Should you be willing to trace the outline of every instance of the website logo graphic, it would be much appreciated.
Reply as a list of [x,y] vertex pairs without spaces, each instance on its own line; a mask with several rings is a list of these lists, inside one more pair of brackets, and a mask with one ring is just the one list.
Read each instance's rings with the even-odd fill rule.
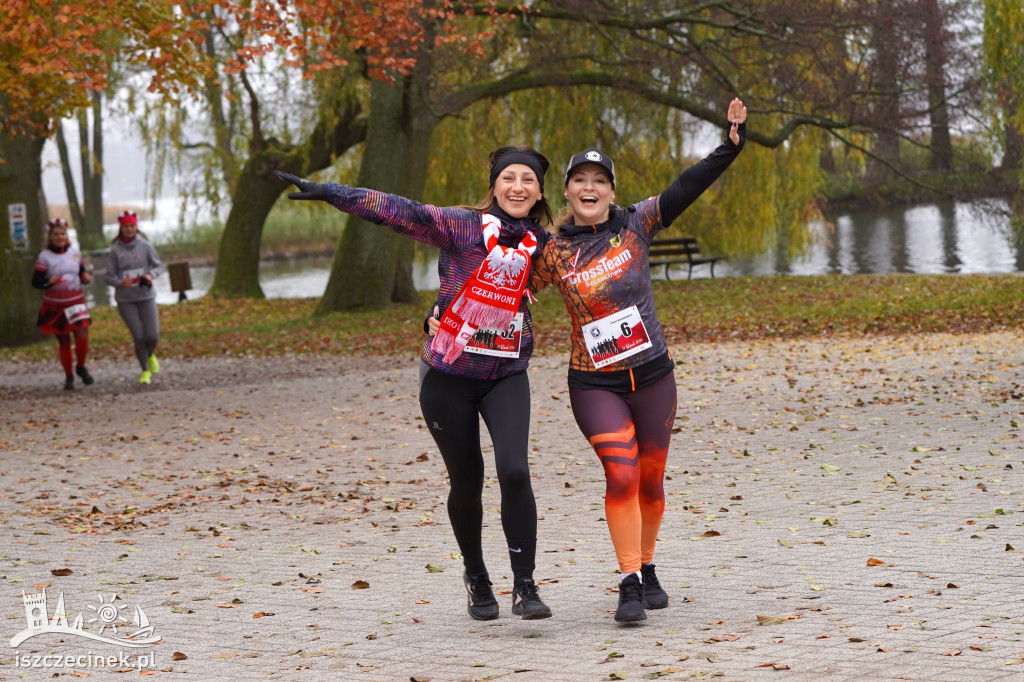
[[[10,639],[10,645],[16,648],[29,638],[48,633],[77,636],[105,643],[134,648],[146,647],[161,641],[161,637],[155,633],[155,629],[140,606],[136,606],[130,622],[122,612],[128,604],[116,605],[117,595],[112,595],[107,602],[101,592],[97,604],[87,605],[91,615],[87,619],[80,612],[70,625],[65,611],[63,590],[61,591],[52,617],[48,621],[47,596],[44,588],[41,594],[22,594],[26,615],[27,627]],[[89,624],[90,630],[83,630],[84,624]]]

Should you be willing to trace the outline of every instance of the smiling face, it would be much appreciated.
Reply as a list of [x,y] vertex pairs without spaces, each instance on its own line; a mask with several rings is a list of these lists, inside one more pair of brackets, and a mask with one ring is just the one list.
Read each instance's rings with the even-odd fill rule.
[[493,188],[494,196],[501,209],[514,218],[524,218],[528,216],[535,203],[542,198],[540,183],[534,171],[524,164],[511,164],[502,170],[495,180]]
[[138,229],[137,224],[130,222],[124,222],[120,224],[120,236],[126,241],[131,241],[137,235]]
[[61,248],[65,246],[68,242],[67,230],[62,226],[55,226],[49,230],[48,236],[49,244],[54,247]]
[[605,169],[598,165],[588,163],[580,166],[572,172],[566,185],[564,195],[572,211],[575,225],[594,225],[607,221],[609,216],[609,209],[616,196],[610,179]]

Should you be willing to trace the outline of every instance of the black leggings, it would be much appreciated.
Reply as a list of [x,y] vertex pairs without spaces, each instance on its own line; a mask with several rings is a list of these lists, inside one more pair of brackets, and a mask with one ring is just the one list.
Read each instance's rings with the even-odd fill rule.
[[531,577],[535,566],[537,515],[527,458],[529,429],[530,397],[528,377],[525,372],[495,380],[484,380],[459,377],[429,368],[421,381],[420,404],[425,422],[439,449],[447,469],[451,487],[448,499],[448,515],[468,573],[479,574],[486,571],[481,542],[483,507],[484,464],[480,441],[479,416],[483,418],[491,437],[501,497],[501,520],[515,577]]

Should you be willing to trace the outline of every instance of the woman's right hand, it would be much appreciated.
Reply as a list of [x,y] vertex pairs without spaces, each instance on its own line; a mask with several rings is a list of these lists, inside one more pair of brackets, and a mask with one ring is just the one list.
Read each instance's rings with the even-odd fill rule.
[[129,276],[125,276],[125,277],[120,284],[121,287],[125,287],[126,288],[132,286],[133,282],[131,277]]
[[275,175],[280,179],[295,186],[302,191],[289,193],[288,198],[294,200],[327,200],[328,196],[327,185],[310,181],[291,174],[280,171],[275,171]]

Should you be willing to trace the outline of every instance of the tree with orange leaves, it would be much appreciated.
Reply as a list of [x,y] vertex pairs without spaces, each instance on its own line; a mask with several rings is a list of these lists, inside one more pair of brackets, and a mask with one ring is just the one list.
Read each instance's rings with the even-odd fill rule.
[[169,0],[141,3],[130,0],[92,0],[54,3],[41,0],[6,0],[0,7],[0,96],[3,100],[4,116],[0,120],[0,132],[8,136],[32,130],[48,131],[54,122],[80,107],[90,105],[90,93],[105,89],[112,62],[111,54],[116,52],[126,66],[139,66],[151,69],[153,74],[151,89],[171,94],[196,86],[194,27],[175,11],[175,2]]
[[194,94],[199,107],[186,122],[187,111],[175,108],[153,112],[151,128],[161,132],[150,140],[161,146],[172,141],[175,161],[192,177],[202,178],[200,187],[185,188],[186,192],[205,195],[212,203],[227,195],[231,200],[218,253],[217,271],[209,293],[215,297],[263,297],[258,278],[261,234],[266,218],[282,188],[272,171],[282,167],[299,168],[308,173],[327,167],[338,156],[361,141],[365,133],[365,118],[358,91],[362,71],[382,78],[384,68],[408,68],[409,62],[397,58],[391,44],[415,46],[419,39],[394,0],[371,4],[346,0],[335,5],[304,0],[253,3],[230,0],[195,2],[184,0],[180,7],[195,23],[207,75]]
[[68,2],[49,2],[42,0],[5,0],[0,7],[0,209],[25,206],[29,237],[28,248],[15,251],[9,229],[0,230],[0,343],[14,342],[33,337],[32,314],[35,302],[27,283],[35,252],[41,247],[45,208],[42,198],[40,157],[43,145],[57,121],[79,107],[88,105],[90,94],[106,87],[112,53],[118,52],[127,64],[151,65],[169,57],[174,66],[161,72],[152,87],[172,95],[174,89],[189,88],[196,80],[189,57],[194,44],[181,38],[184,32],[169,0],[140,3],[128,0],[95,0]]
[[[209,294],[215,297],[263,297],[258,279],[260,238],[266,217],[284,186],[272,173],[281,167],[306,174],[322,169],[366,137],[365,93],[368,82],[391,85],[417,68],[417,64],[437,46],[454,45],[459,52],[482,54],[482,41],[494,34],[493,25],[503,17],[493,4],[427,0],[345,0],[330,4],[309,0],[288,0],[254,3],[225,0],[198,2],[182,0],[179,6],[195,27],[207,75],[195,93],[203,112],[185,121],[186,111],[164,109],[152,119],[151,130],[161,130],[158,145],[173,139],[179,164],[192,164],[183,175],[202,178],[203,190],[212,203],[226,195],[232,198],[218,252],[218,267]],[[472,25],[453,21],[466,12],[484,15]]]

